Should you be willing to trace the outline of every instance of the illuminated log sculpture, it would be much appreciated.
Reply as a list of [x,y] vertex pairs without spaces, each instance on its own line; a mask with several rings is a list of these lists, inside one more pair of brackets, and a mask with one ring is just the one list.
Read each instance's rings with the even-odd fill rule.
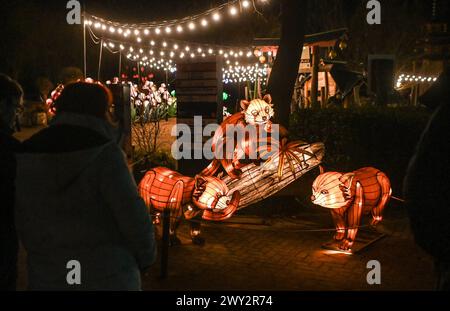
[[311,201],[315,204],[330,209],[336,229],[336,233],[333,238],[339,245],[339,249],[346,251],[350,251],[353,245],[359,228],[362,215],[371,213],[372,216],[371,225],[375,225],[382,220],[382,213],[391,196],[392,192],[390,182],[387,176],[379,170],[371,167],[366,167],[347,174],[335,172],[328,172],[320,174],[313,183]]
[[241,168],[242,172],[241,177],[237,179],[227,176],[221,178],[230,191],[240,191],[241,198],[238,209],[241,209],[258,202],[273,195],[304,175],[304,174],[320,165],[324,155],[325,149],[323,143],[308,144],[301,142],[290,142],[281,146],[279,152],[273,155],[265,162],[261,164],[254,163],[248,164]]
[[[156,214],[168,207],[171,211],[171,216],[170,235],[171,244],[178,244],[179,240],[176,236],[176,230],[183,216],[187,219],[191,219],[197,216],[201,216],[204,220],[221,221],[231,217],[236,210],[240,199],[240,195],[239,191],[229,191],[225,183],[215,177],[207,177],[197,176],[194,178],[184,176],[176,172],[166,168],[159,167],[148,171],[140,183],[139,190],[141,196],[149,208],[152,214]],[[191,237],[194,243],[202,245],[203,241],[200,236],[200,229],[198,223],[192,221],[191,226]]]

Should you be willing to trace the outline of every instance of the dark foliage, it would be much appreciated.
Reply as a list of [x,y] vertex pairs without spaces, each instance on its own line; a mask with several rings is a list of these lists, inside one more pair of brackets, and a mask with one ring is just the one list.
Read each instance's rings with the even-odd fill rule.
[[394,193],[400,193],[402,181],[404,177],[409,160],[412,156],[416,145],[430,115],[425,109],[401,108],[383,108],[367,107],[367,108],[311,110],[302,110],[292,115],[290,131],[293,139],[302,139],[310,142],[323,141],[326,146],[326,153],[324,164],[327,171],[331,170],[345,172],[368,166],[372,166],[380,169],[387,173],[393,184]]

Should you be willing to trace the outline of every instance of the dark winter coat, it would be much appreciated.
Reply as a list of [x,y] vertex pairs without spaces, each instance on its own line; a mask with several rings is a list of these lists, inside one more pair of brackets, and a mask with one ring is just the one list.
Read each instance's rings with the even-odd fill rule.
[[[27,252],[29,288],[40,290],[78,290],[140,290],[140,272],[150,266],[155,260],[155,247],[154,232],[145,204],[139,196],[136,185],[130,173],[122,151],[115,142],[114,132],[108,123],[97,118],[75,114],[63,113],[55,118],[50,127],[37,134],[23,144],[23,152],[17,155],[17,171],[16,222],[19,235]],[[71,270],[67,265],[70,260],[77,260],[81,266],[81,285],[69,285],[66,278]]]
[[18,246],[14,221],[14,198],[15,194],[14,183],[16,171],[16,163],[14,154],[20,146],[19,142],[12,137],[12,133],[7,129],[0,128],[0,291],[7,290],[15,290],[17,274],[17,256]]

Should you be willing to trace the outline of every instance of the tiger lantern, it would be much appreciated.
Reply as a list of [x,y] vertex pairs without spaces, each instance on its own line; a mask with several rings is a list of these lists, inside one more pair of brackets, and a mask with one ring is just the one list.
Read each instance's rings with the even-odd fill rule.
[[312,187],[312,195],[311,199],[312,203],[330,209],[336,229],[334,240],[339,243],[339,248],[345,251],[351,250],[357,234],[362,215],[371,213],[371,225],[375,225],[382,220],[382,213],[391,196],[392,191],[389,179],[385,174],[376,168],[366,167],[350,173],[328,172],[320,174],[315,180]]
[[[183,176],[179,173],[163,167],[160,167],[149,170],[139,184],[139,191],[146,204],[149,208],[151,213],[156,213],[161,212],[166,208],[171,209],[170,234],[170,238],[171,244],[179,244],[179,240],[176,235],[176,230],[180,223],[183,216],[189,220],[201,215],[202,219],[213,221],[222,221],[231,217],[239,205],[240,195],[239,191],[235,191],[231,194],[224,182],[215,177],[208,177],[196,176],[195,178]],[[200,236],[200,227],[198,222],[191,222],[191,237],[194,244],[203,244],[203,240]]]

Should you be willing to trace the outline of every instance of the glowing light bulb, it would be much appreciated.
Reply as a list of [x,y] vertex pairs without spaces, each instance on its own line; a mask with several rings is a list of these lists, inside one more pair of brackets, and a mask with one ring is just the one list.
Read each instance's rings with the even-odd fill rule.
[[162,45],[163,47],[167,47],[167,43],[165,42],[163,42]]
[[166,27],[165,30],[166,33],[170,34],[172,31],[170,27]]
[[101,24],[97,22],[98,23],[95,23],[94,27],[96,28],[100,28],[101,26]]
[[208,49],[208,53],[211,54],[213,53],[213,51],[210,47],[210,49]]
[[124,31],[120,28],[116,31],[120,34],[124,33],[122,32]]
[[144,32],[145,35],[149,35],[150,31],[147,29],[145,29]]
[[183,52],[181,53],[180,54],[180,58],[184,58],[185,54]]
[[206,19],[202,19],[201,24],[204,28],[205,27],[208,25],[208,21]]
[[219,21],[221,17],[219,13],[217,12],[213,14],[212,19],[217,22],[218,21]]
[[250,2],[248,0],[244,0],[242,3],[242,5],[244,8],[248,8],[250,6]]
[[173,46],[176,51],[179,47],[178,44],[174,44],[174,46]]
[[139,36],[137,39],[137,43],[138,41],[140,43],[142,40]]
[[151,40],[150,43],[153,47],[155,45],[155,41]]
[[185,48],[186,51],[189,51],[190,49],[189,45],[188,47],[187,45]]
[[190,30],[194,30],[195,28],[195,24],[192,22],[191,21],[188,25],[188,26]]
[[196,54],[192,53],[190,54],[191,58],[194,58],[196,56],[194,55]]
[[120,48],[122,50],[126,49],[125,48],[121,43]]
[[155,53],[153,52],[155,51],[151,50],[149,51],[150,55],[153,55]]
[[156,28],[155,31],[156,34],[160,34],[161,32],[162,31],[158,28]]
[[177,26],[176,30],[178,30],[176,31],[180,33],[183,32],[183,27],[179,25],[180,26]]
[[202,51],[203,50],[199,47],[197,50],[198,53],[201,53]]
[[109,30],[111,33],[115,33],[115,31],[116,31],[114,27],[110,27]]
[[237,7],[232,6],[229,11],[231,15],[235,16],[236,14],[237,16],[237,12],[238,12],[236,8]]
[[135,29],[137,30],[134,30],[134,34],[137,35],[139,35],[140,31],[139,33],[139,30]]

